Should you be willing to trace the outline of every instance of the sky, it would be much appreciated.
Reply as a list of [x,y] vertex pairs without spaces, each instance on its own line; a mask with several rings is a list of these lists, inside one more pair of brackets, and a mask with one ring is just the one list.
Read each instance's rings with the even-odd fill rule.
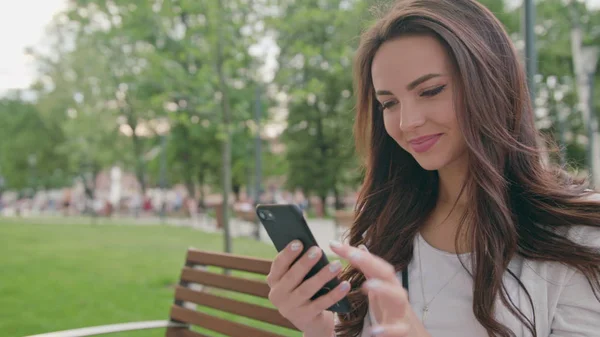
[[[45,28],[56,14],[66,7],[66,0],[0,0],[0,94],[8,89],[19,88],[27,88],[35,76],[35,72],[31,60],[23,53],[26,47],[39,45],[43,40]],[[600,0],[587,0],[593,7],[600,8]],[[518,3],[522,0],[508,0],[513,3]]]
[[51,22],[53,15],[66,7],[66,0],[0,0],[0,93],[11,88],[27,88],[33,79],[35,74],[31,61],[27,57],[24,52],[26,47],[39,45],[42,40],[46,26]]

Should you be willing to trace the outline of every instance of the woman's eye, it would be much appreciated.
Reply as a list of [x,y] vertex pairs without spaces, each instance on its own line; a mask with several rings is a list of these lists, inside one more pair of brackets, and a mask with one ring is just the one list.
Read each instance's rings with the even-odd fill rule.
[[382,110],[384,110],[388,109],[392,107],[396,104],[396,101],[392,100],[384,102],[381,104]]
[[432,97],[437,95],[443,91],[446,87],[446,85],[442,85],[433,89],[425,91],[420,95],[423,97]]

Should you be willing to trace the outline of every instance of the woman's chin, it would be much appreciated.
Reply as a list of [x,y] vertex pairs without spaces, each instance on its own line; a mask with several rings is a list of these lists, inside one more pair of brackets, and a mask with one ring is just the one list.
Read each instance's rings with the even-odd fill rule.
[[442,168],[444,166],[440,165],[424,164],[419,163],[422,168],[427,171],[436,171]]
[[438,171],[444,169],[450,168],[450,167],[454,168],[458,165],[457,169],[462,169],[467,162],[467,153],[468,152],[464,151],[456,155],[452,155],[448,152],[444,151],[431,151],[431,152],[419,154],[420,153],[412,153],[413,157],[417,162],[424,170],[431,171]]
[[439,156],[421,155],[413,155],[418,164],[425,170],[430,171],[435,171],[439,170],[447,165],[447,161]]

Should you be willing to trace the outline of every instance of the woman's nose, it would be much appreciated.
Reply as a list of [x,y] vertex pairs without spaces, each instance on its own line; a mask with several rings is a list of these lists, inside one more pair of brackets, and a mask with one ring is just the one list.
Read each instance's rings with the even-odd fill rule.
[[425,122],[426,118],[424,113],[417,108],[404,105],[402,108],[400,115],[400,129],[404,132],[413,130],[418,127],[422,126]]

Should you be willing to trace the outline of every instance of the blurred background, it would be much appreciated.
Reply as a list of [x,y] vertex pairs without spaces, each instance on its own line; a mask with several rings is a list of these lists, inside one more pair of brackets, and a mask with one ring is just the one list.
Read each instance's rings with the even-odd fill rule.
[[[0,0],[0,266],[0,336],[11,336],[135,319],[164,318],[187,246],[273,258],[275,252],[253,213],[255,203],[294,203],[302,207],[319,242],[338,237],[347,228],[361,178],[352,137],[353,112],[352,61],[360,32],[373,19],[369,10],[378,0],[20,0]],[[547,160],[563,163],[572,171],[600,183],[600,137],[598,123],[600,92],[598,65],[600,42],[600,0],[554,0],[524,1],[481,0],[505,25],[523,58],[534,95],[538,128],[561,149]]]

